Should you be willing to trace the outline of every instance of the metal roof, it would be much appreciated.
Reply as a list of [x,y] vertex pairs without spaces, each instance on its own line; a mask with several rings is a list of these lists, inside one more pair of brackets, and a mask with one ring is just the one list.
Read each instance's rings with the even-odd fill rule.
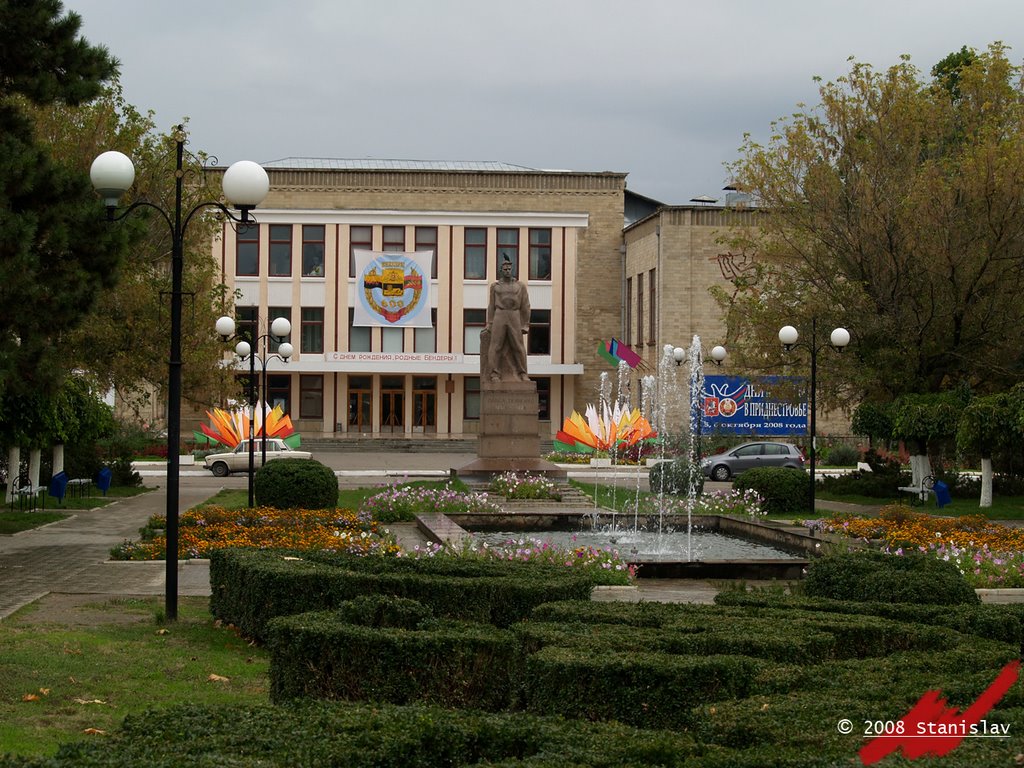
[[351,158],[324,158],[290,157],[263,163],[263,167],[274,169],[360,170],[382,170],[403,171],[410,170],[439,171],[544,172],[538,169],[496,161],[430,161],[401,159]]

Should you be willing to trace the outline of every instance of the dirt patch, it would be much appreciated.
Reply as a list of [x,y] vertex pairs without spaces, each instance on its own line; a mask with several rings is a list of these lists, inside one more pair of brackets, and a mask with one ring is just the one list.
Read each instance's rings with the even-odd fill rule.
[[108,624],[130,624],[155,621],[156,615],[163,615],[163,603],[160,598],[149,596],[115,596],[96,594],[50,593],[15,613],[8,621],[21,626],[47,624],[68,627],[87,627]]

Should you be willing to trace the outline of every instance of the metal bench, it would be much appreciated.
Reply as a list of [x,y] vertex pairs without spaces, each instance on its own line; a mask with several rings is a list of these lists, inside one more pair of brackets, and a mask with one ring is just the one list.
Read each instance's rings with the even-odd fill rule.
[[19,511],[31,511],[36,509],[39,504],[39,500],[42,499],[41,507],[45,510],[45,497],[46,487],[40,486],[25,485],[17,489],[13,492],[13,497],[11,503],[12,511],[14,507],[14,500],[17,499],[18,507]]
[[907,493],[912,495],[912,504],[923,504],[928,501],[930,495],[935,493],[935,478],[931,474],[922,478],[920,485],[899,487],[898,492]]
[[67,484],[69,491],[69,495],[80,498],[85,497],[92,484],[92,480],[89,478],[76,478],[68,480]]

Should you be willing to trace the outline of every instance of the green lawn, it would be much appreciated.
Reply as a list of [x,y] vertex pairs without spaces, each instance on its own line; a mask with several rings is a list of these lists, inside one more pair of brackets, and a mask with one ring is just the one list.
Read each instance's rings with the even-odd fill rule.
[[28,606],[0,624],[0,645],[4,650],[0,680],[0,751],[28,755],[51,755],[59,743],[80,740],[91,728],[106,733],[116,729],[126,714],[142,712],[156,703],[187,702],[221,705],[265,703],[268,693],[268,659],[265,651],[246,642],[227,628],[215,626],[210,619],[207,598],[183,597],[179,604],[179,621],[163,628],[156,619],[163,612],[157,599],[99,599],[81,610],[81,622],[40,623],[33,616],[40,604]]
[[[939,509],[933,496],[923,504],[914,505],[914,509],[930,514],[955,517],[967,515],[981,515],[991,520],[1015,520],[1024,519],[1024,497],[996,497],[992,500],[992,506],[988,508],[979,508],[979,500],[975,498],[969,499],[953,498],[952,503]],[[901,494],[901,498],[882,499],[870,497],[819,492],[815,495],[817,499],[867,505],[874,507],[897,503],[909,504],[911,499],[908,494]]]

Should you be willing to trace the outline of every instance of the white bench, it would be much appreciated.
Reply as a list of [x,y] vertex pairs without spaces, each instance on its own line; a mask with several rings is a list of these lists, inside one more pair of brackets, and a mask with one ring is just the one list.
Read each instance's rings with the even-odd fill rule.
[[35,510],[41,497],[42,499],[42,506],[45,510],[45,495],[47,488],[43,486],[36,486],[26,485],[16,489],[13,493],[11,504],[12,511],[14,506],[14,498],[17,498],[19,511],[30,510]]
[[911,494],[916,498],[916,502],[912,501],[912,503],[922,504],[926,502],[931,494],[935,492],[934,489],[935,478],[931,475],[923,477],[919,486],[907,486],[898,488],[899,492]]

